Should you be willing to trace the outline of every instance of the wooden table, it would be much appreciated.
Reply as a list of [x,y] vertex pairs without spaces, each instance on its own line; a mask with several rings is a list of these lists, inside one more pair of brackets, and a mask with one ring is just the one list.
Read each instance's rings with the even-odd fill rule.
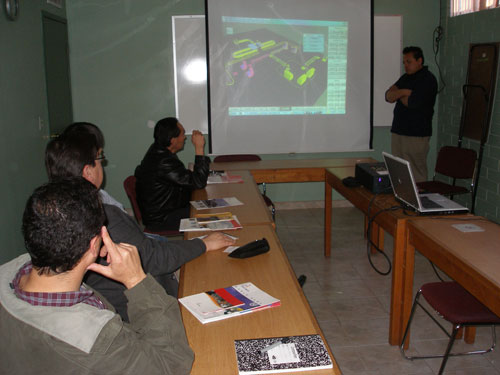
[[[394,237],[394,247],[392,263],[392,281],[389,328],[389,344],[394,345],[399,345],[403,336],[402,305],[404,278],[403,268],[406,243],[406,222],[413,217],[408,216],[400,210],[397,211],[386,211],[376,216],[372,229],[373,237],[379,248],[383,248],[383,237],[379,236],[379,226],[388,233]],[[332,187],[336,190],[366,215],[374,194],[363,187],[351,188],[345,186],[342,181],[345,177],[354,176],[354,167],[326,169],[325,184],[325,256],[330,256],[331,238],[332,210],[326,208],[331,206]],[[377,197],[371,204],[370,217],[379,211],[395,206],[400,206],[392,194],[384,194]]]
[[[403,321],[406,326],[411,310],[413,294],[414,259],[415,249],[421,253],[449,276],[460,284],[497,315],[500,315],[500,248],[499,244],[500,232],[500,226],[483,218],[472,216],[460,218],[443,217],[424,220],[412,221],[408,223],[407,237],[408,243],[406,248],[405,261],[404,294],[402,298],[403,306]],[[464,224],[466,223],[474,224],[484,229],[484,232],[462,232],[451,226],[455,224]]]
[[[394,245],[392,265],[392,282],[390,312],[389,343],[393,345],[399,345],[404,332],[402,303],[404,283],[404,273],[406,238],[407,222],[417,216],[409,216],[401,210],[395,211],[386,211],[376,216],[372,228],[373,240],[379,248],[383,248],[383,237],[379,230],[381,228],[394,237]],[[363,187],[349,188],[342,184],[342,178],[355,175],[353,167],[327,169],[325,177],[325,226],[324,230],[325,240],[325,256],[330,256],[331,240],[331,225],[332,217],[331,202],[331,193],[332,187],[336,190],[366,215],[374,194]],[[379,211],[400,205],[391,194],[378,195],[371,205],[370,218]]]
[[238,219],[243,226],[261,224],[270,224],[274,226],[274,223],[271,214],[264,201],[261,193],[252,176],[249,171],[243,170],[231,171],[232,174],[241,176],[243,179],[243,183],[212,184],[207,185],[205,189],[199,189],[194,191],[192,195],[192,200],[202,200],[216,198],[220,198],[235,197],[243,203],[243,205],[237,206],[219,208],[202,210],[196,210],[191,206],[191,216],[197,213],[203,213],[232,212]]
[[[250,281],[258,287],[281,301],[281,306],[203,325],[181,305],[181,312],[189,343],[196,355],[191,374],[213,375],[238,374],[234,349],[234,339],[243,339],[312,334],[320,334],[328,348],[327,343],[292,270],[275,232],[270,225],[253,225],[230,233],[239,237],[238,244],[244,244],[255,239],[267,238],[271,248],[269,252],[252,258],[244,259],[233,259],[221,251],[217,251],[206,253],[184,265],[181,271],[179,290],[180,297]],[[329,348],[328,349],[334,364],[334,369],[311,372],[297,372],[297,374],[340,374],[340,371]],[[190,233],[189,237],[200,235]]]
[[249,170],[257,183],[277,183],[300,182],[323,182],[325,179],[325,169],[335,167],[355,166],[358,162],[373,162],[374,160],[370,158],[333,158],[331,159],[295,159],[267,160],[244,162],[225,162],[211,163],[210,170],[223,170],[227,171],[236,170]]

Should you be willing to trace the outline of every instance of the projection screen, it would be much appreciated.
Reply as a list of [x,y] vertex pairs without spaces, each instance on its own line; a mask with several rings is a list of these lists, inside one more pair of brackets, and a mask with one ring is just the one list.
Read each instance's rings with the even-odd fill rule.
[[206,2],[210,149],[212,154],[245,153],[265,153],[362,151],[370,148],[372,101],[372,41],[373,17],[371,0],[264,0],[249,1],[235,0],[210,0]]

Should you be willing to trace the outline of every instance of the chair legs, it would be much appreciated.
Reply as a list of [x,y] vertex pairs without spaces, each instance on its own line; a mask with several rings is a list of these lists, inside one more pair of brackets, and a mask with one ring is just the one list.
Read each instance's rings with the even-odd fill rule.
[[[419,301],[421,294],[421,289],[416,294],[410,315],[403,337],[400,347],[401,352],[404,357],[409,360],[437,358],[443,358],[439,372],[439,375],[443,374],[447,361],[450,356],[457,356],[477,354],[483,354],[493,351],[496,345],[496,337],[495,326],[491,324],[492,334],[492,343],[489,349],[457,353],[451,353],[452,349],[459,330],[463,327],[469,324],[454,324],[451,334],[448,331]],[[450,339],[447,346],[445,353],[441,355],[411,356],[407,356],[404,348],[406,339],[409,333],[410,329],[415,313],[417,305],[433,320]],[[474,326],[479,326],[483,324],[474,324]]]

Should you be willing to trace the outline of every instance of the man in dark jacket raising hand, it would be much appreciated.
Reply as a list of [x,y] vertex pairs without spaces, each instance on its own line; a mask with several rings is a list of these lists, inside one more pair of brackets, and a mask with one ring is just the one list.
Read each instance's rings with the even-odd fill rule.
[[189,217],[189,202],[192,190],[205,188],[209,172],[210,158],[204,155],[205,140],[201,132],[194,130],[192,134],[192,142],[195,148],[195,161],[193,171],[187,169],[177,156],[177,152],[183,149],[186,138],[184,126],[175,118],[169,117],[158,121],[154,130],[154,142],[148,150],[141,163],[135,170],[137,198],[141,212],[143,222],[147,228],[155,231],[172,229],[178,230],[180,219]]

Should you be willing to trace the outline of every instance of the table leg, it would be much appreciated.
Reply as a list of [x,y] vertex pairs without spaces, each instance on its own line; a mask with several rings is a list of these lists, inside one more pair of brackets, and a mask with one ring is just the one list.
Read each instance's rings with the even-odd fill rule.
[[[390,345],[399,345],[402,339],[406,322],[405,318],[406,306],[405,304],[408,300],[406,294],[408,292],[406,280],[408,268],[408,261],[413,262],[413,260],[407,259],[406,248],[406,223],[403,222],[397,225],[394,234],[394,244],[392,270],[392,286],[391,295],[390,316],[389,341]],[[411,310],[411,292],[412,286],[410,286],[409,300],[410,302],[408,312]],[[411,266],[411,277],[413,281],[413,266]]]
[[468,326],[470,327],[465,327],[464,341],[468,344],[473,344],[475,340],[476,328],[477,327]]
[[[410,316],[413,300],[413,284],[414,274],[415,252],[415,248],[411,244],[409,240],[409,234],[407,233],[405,234],[406,242],[405,240],[404,259],[404,281],[403,294],[401,298],[402,308],[401,325],[402,329],[400,339],[399,341],[401,341],[407,324]],[[407,349],[409,345],[410,333],[409,333],[405,342],[405,349]]]
[[325,201],[324,199],[325,204],[324,221],[325,222],[324,227],[324,256],[329,257],[331,253],[331,239],[332,205],[332,186],[325,180]]

